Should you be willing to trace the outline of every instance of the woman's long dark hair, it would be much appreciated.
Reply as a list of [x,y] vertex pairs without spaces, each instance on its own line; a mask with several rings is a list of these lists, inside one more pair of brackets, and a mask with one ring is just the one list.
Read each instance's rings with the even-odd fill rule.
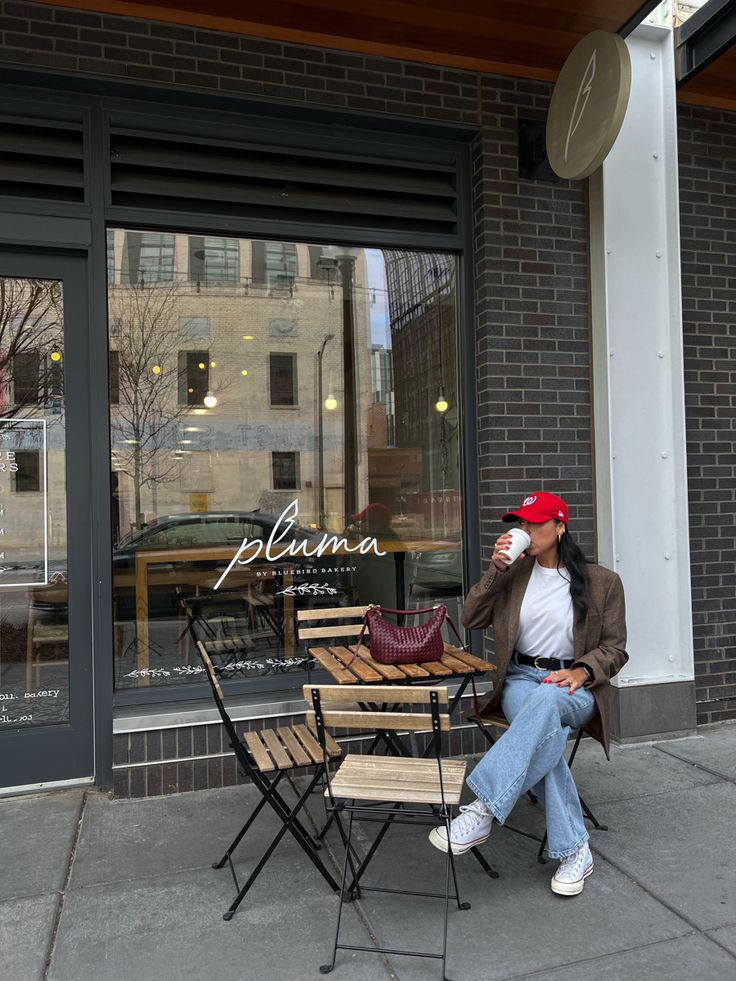
[[587,616],[590,604],[589,579],[586,567],[589,561],[566,529],[559,539],[558,568],[563,567],[567,570],[570,578],[570,591],[576,622],[581,624]]

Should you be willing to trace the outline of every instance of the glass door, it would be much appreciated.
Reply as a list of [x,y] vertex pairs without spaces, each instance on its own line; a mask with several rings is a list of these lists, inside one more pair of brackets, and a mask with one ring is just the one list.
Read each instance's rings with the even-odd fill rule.
[[0,789],[88,778],[93,776],[91,604],[88,431],[88,353],[85,265],[83,259],[45,255],[0,255]]

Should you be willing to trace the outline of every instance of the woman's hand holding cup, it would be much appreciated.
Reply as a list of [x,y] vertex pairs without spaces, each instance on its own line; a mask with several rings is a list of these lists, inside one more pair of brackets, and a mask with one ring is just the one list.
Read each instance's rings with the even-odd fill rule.
[[496,542],[492,556],[492,561],[499,571],[504,571],[531,545],[531,537],[520,528],[514,528],[499,537]]

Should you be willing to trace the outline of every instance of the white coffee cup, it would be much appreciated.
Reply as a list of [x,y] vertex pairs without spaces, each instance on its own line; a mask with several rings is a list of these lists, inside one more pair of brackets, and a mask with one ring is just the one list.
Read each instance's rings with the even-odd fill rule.
[[508,565],[512,564],[521,554],[521,553],[531,545],[531,538],[528,533],[518,527],[514,527],[506,533],[513,539],[506,547],[499,551],[499,557]]

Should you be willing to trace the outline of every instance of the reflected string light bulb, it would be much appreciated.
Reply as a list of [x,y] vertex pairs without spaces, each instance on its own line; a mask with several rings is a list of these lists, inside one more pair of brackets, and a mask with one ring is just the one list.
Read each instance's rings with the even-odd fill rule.
[[449,404],[445,395],[444,386],[440,386],[438,397],[434,405],[435,410],[442,415],[449,408]]
[[337,406],[337,401],[333,394],[329,393],[327,397],[324,402],[324,407],[329,411],[333,411]]
[[210,408],[214,408],[217,404],[217,398],[212,391],[208,391],[205,396],[203,400],[205,407]]
[[206,366],[204,362],[199,362],[198,364],[198,368],[201,370],[205,370]]
[[217,361],[213,360],[210,362],[210,366],[214,368],[215,366],[216,368],[216,362]]
[[248,375],[248,371],[247,369],[243,369],[242,371],[241,369],[240,375],[244,377]]
[[250,341],[254,339],[254,335],[245,334],[247,335],[242,335],[242,339],[248,341]]
[[53,349],[50,355],[52,362],[58,363],[62,357],[61,352],[56,349]]
[[157,376],[161,373],[161,366],[158,364],[154,364],[152,368],[152,373]]

